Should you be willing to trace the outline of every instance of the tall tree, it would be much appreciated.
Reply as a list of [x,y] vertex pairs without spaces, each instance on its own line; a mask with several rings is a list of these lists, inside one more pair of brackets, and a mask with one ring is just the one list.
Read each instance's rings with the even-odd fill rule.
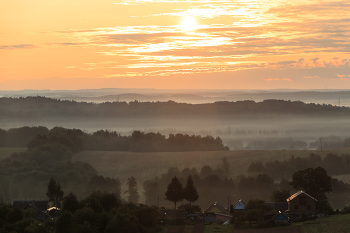
[[47,186],[47,189],[46,194],[49,198],[49,201],[53,203],[56,207],[60,207],[60,203],[63,198],[64,194],[64,193],[61,188],[60,184],[52,177],[51,177],[49,182]]
[[184,199],[190,202],[190,204],[191,206],[191,203],[197,201],[199,197],[198,192],[195,186],[194,185],[191,175],[189,175],[187,181],[184,191]]
[[132,176],[133,177],[128,178],[128,190],[126,191],[129,195],[128,198],[128,202],[131,202],[137,204],[139,200],[139,196],[138,191],[136,179]]
[[298,190],[302,190],[312,196],[321,201],[325,201],[328,199],[327,198],[325,194],[329,192],[332,192],[332,187],[331,178],[327,173],[325,169],[321,167],[316,167],[318,168],[308,168],[304,170],[298,170],[300,171],[294,173],[292,177],[292,182],[291,180],[290,184],[294,189]]
[[169,184],[167,188],[167,190],[165,194],[165,200],[167,200],[173,202],[175,206],[175,210],[176,208],[176,203],[182,201],[184,198],[184,192],[182,184],[180,182],[176,176],[174,176],[174,177]]
[[221,168],[225,173],[225,174],[228,178],[230,175],[230,163],[229,163],[227,158],[225,155],[223,158],[222,156],[222,161]]

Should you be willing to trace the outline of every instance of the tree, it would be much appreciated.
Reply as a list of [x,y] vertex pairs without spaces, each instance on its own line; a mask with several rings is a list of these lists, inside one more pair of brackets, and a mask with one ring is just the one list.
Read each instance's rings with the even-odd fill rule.
[[79,201],[78,201],[76,196],[72,193],[69,193],[66,197],[65,195],[62,205],[62,210],[64,211],[66,210],[72,213],[76,213],[75,212],[79,207]]
[[228,178],[230,175],[230,163],[229,163],[227,158],[225,155],[223,158],[222,156],[222,161],[221,168],[225,173]]
[[49,182],[47,186],[47,189],[46,194],[49,198],[49,201],[53,203],[56,207],[60,207],[60,201],[63,199],[64,193],[61,188],[60,184],[52,177],[51,177]]
[[175,210],[176,208],[176,203],[182,201],[184,198],[184,191],[182,185],[176,176],[174,176],[174,177],[169,184],[167,188],[167,190],[165,194],[165,200],[167,200],[173,202],[175,206]]
[[258,199],[252,199],[254,200],[249,200],[245,208],[247,215],[246,213],[246,218],[249,222],[250,225],[253,222],[259,222],[263,220],[265,216],[265,214],[273,209],[272,207],[266,204],[264,200]]
[[280,189],[272,191],[271,196],[271,200],[274,202],[286,202],[286,199],[290,197],[291,195],[290,196],[290,191],[286,189]]
[[133,177],[128,178],[128,190],[126,191],[129,195],[128,198],[128,202],[131,202],[137,204],[139,200],[139,196],[138,192],[136,179],[132,176]]
[[332,192],[332,187],[331,178],[327,173],[325,169],[321,167],[316,167],[318,168],[308,168],[304,170],[298,170],[300,171],[294,173],[292,177],[292,182],[291,180],[290,184],[294,189],[298,190],[302,190],[320,201],[325,201],[326,203],[327,198],[325,194],[331,192]]
[[191,203],[197,201],[199,197],[198,192],[195,186],[194,185],[191,175],[189,175],[187,181],[186,186],[184,190],[184,199],[190,202],[190,204],[191,206]]
[[73,221],[73,217],[71,213],[67,211],[63,211],[63,212],[58,218],[56,224],[56,232],[59,233],[68,233],[73,232],[73,226],[74,222]]

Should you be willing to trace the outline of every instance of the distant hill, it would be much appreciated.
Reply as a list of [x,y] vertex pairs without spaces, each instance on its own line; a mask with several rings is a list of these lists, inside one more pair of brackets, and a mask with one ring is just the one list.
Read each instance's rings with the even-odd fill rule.
[[140,102],[136,101],[130,102],[105,102],[100,104],[62,100],[36,96],[37,97],[13,98],[0,98],[0,119],[35,119],[40,120],[54,118],[82,118],[86,119],[103,118],[124,118],[169,117],[186,118],[191,117],[208,118],[213,117],[217,118],[244,117],[248,115],[253,118],[271,115],[290,115],[320,117],[328,117],[326,116],[339,117],[350,116],[350,108],[346,107],[339,107],[331,105],[324,105],[309,103],[309,104],[298,101],[272,100],[265,100],[261,102],[249,101],[250,100],[231,102],[226,101],[203,104],[198,104],[178,103],[173,101],[163,102]]

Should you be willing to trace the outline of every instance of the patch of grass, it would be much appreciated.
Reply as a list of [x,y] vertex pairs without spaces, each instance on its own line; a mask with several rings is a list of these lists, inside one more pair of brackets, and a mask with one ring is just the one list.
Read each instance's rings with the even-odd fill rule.
[[158,232],[161,233],[167,233],[169,229],[171,226],[167,225],[163,225],[165,226],[160,226],[162,227],[162,231]]
[[319,224],[311,224],[311,221],[306,222],[302,225],[301,230],[302,233],[345,233],[350,232],[350,214],[346,214],[344,215],[333,215],[329,217],[319,218],[319,220],[314,220],[314,222]]
[[207,225],[205,229],[204,233],[211,233],[215,232],[222,233],[231,233],[235,230],[234,229],[233,225],[229,224],[230,225],[224,225],[226,226],[215,224],[210,224],[212,225]]
[[28,148],[0,148],[0,160],[8,157],[13,153],[16,152],[22,152],[26,150]]

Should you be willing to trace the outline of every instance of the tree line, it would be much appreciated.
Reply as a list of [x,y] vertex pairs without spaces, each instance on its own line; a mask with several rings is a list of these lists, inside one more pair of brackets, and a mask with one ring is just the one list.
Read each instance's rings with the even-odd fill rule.
[[255,173],[253,172],[261,173],[265,173],[270,176],[274,178],[290,178],[295,171],[305,169],[307,168],[324,167],[330,175],[350,174],[350,155],[348,154],[338,156],[337,154],[329,153],[323,158],[315,153],[310,153],[307,158],[295,157],[292,155],[289,159],[282,161],[277,160],[269,161],[264,164],[260,161],[256,162],[251,162],[248,168],[247,173]]
[[[210,205],[215,202],[226,204],[229,198],[232,202],[237,202],[239,199],[246,200],[259,198],[268,202],[285,202],[287,198],[297,191],[299,187],[291,185],[292,176],[287,179],[283,179],[277,178],[279,181],[264,173],[257,173],[245,175],[240,175],[235,178],[230,178],[228,173],[224,172],[223,165],[224,161],[218,168],[214,169],[207,165],[203,166],[198,172],[196,168],[185,168],[181,170],[175,167],[169,168],[167,172],[152,180],[144,181],[143,187],[145,199],[145,203],[149,205],[163,205],[168,206],[165,195],[169,182],[170,184],[175,176],[183,188],[186,183],[187,178],[190,174],[199,196],[195,203],[199,206],[205,207]],[[333,208],[342,208],[346,203],[350,203],[350,185],[343,182],[335,178],[330,178],[332,192],[326,194],[329,201]],[[184,205],[180,198],[177,202]],[[298,171],[299,170],[295,170],[292,175]],[[282,192],[282,197],[279,193]],[[273,195],[274,192],[278,194]],[[309,193],[314,194],[314,192]],[[317,168],[308,168],[315,169]]]
[[70,129],[59,127],[55,127],[49,130],[48,128],[40,126],[41,127],[27,127],[15,128],[7,130],[0,130],[0,147],[24,147],[28,146],[29,149],[34,149],[44,145],[60,144],[66,146],[74,153],[84,150],[113,151],[129,151],[146,152],[155,151],[159,152],[168,151],[212,151],[229,150],[228,146],[224,146],[220,137],[193,135],[183,134],[179,133],[175,134],[171,134],[167,137],[158,133],[148,132],[150,133],[144,133],[140,131],[135,131],[129,136],[123,136],[115,131],[99,130],[90,134],[86,133],[79,129]]
[[[162,229],[158,224],[158,219],[161,215],[159,207],[133,203],[130,199],[126,202],[121,200],[117,193],[98,190],[92,191],[87,197],[78,199],[75,194],[70,192],[65,196],[61,184],[51,177],[47,185],[46,194],[52,206],[60,206],[60,211],[52,210],[52,215],[54,219],[49,218],[43,223],[35,219],[37,214],[35,210],[29,208],[22,210],[15,206],[0,204],[0,228],[1,232],[47,233],[52,232],[63,233],[100,233],[120,232],[131,233],[135,232],[146,233],[160,232]],[[327,211],[334,212],[328,202],[326,194],[334,190],[332,186],[331,178],[324,168],[318,167],[301,170],[294,173],[291,181],[287,183],[296,190],[303,190],[314,197],[317,197],[318,202],[324,203],[323,208],[319,207],[319,211]],[[237,228],[248,222],[251,226],[253,222],[259,227],[266,227],[270,225],[265,219],[267,213],[271,214],[275,214],[270,206],[259,196],[251,199],[245,197],[247,204],[244,212],[235,212],[232,205],[226,209],[232,214],[231,223]],[[198,193],[191,176],[187,177],[185,189],[175,175],[168,184],[165,194],[165,199],[174,203],[176,209],[176,203],[184,199],[190,202],[190,205],[184,208],[191,210],[191,202],[195,202],[201,194]],[[279,189],[272,192],[271,196],[275,201],[284,200],[290,196],[289,190]],[[130,197],[136,194],[130,194],[135,191],[136,180],[132,177],[128,181]],[[302,216],[301,221],[306,220],[308,216]],[[349,207],[344,207],[343,212],[348,211]],[[195,212],[201,212],[199,207]]]
[[189,117],[217,116],[221,117],[234,116],[238,116],[264,114],[268,115],[275,114],[314,116],[326,115],[331,116],[348,116],[350,113],[350,108],[324,104],[304,103],[300,101],[291,101],[271,99],[258,102],[248,100],[232,102],[226,101],[202,104],[196,104],[178,103],[173,101],[161,102],[141,102],[137,101],[125,102],[107,102],[98,104],[55,99],[38,96],[31,97],[9,98],[4,97],[0,98],[0,119],[4,119],[21,120],[26,119],[31,120],[55,118],[85,119],[98,118],[133,118],[162,116]]
[[136,232],[145,233],[159,232],[161,229],[158,225],[158,218],[160,215],[160,210],[155,207],[151,207],[141,204],[134,204],[131,202],[123,202],[116,193],[97,190],[92,191],[89,195],[84,198],[79,200],[74,193],[70,192],[66,195],[58,182],[51,177],[47,187],[46,194],[50,201],[52,206],[60,206],[60,211],[53,210],[50,213],[54,219],[46,218],[44,224],[36,219],[37,212],[31,208],[21,210],[16,206],[0,204],[0,231],[5,233],[9,232],[38,233],[48,233],[52,232],[61,233],[112,233],[116,232],[131,233]]

